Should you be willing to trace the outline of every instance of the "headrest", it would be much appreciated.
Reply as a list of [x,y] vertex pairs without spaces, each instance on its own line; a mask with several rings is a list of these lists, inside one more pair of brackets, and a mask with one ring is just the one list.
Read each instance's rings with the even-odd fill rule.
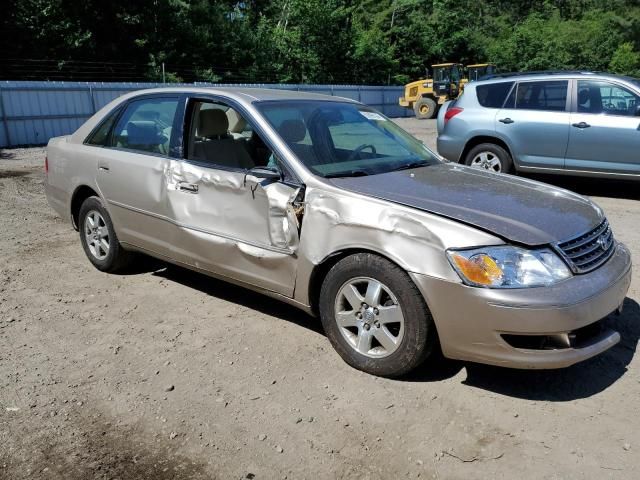
[[289,119],[283,121],[278,128],[278,132],[284,140],[288,143],[297,143],[301,141],[305,138],[307,130],[306,126],[302,120],[294,119]]
[[226,113],[228,119],[229,125],[229,131],[235,133],[239,133],[243,132],[246,128],[247,124],[246,120],[237,112],[230,108]]
[[581,89],[578,94],[578,104],[585,104],[590,98],[590,96],[589,89]]
[[198,136],[206,138],[221,136],[226,136],[228,133],[229,124],[228,119],[224,111],[220,109],[207,109],[200,111],[199,115]]
[[154,121],[132,121],[127,123],[127,143],[131,145],[155,145],[160,143],[158,129]]

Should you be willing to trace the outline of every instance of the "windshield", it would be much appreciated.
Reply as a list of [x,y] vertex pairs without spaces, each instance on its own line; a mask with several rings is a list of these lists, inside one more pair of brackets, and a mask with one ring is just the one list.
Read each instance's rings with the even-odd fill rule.
[[325,177],[372,175],[402,169],[430,165],[439,162],[438,158],[425,146],[390,120],[371,108],[356,104],[328,101],[289,101],[263,102],[255,104],[301,162],[316,174]]

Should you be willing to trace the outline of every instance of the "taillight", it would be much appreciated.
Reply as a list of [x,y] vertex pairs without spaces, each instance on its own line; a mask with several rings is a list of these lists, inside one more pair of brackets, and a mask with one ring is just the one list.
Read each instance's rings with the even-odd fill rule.
[[445,113],[444,118],[444,124],[446,125],[449,120],[463,111],[463,108],[457,107],[453,107],[448,109]]
[[48,162],[48,158],[49,157],[45,156],[44,166],[45,172],[45,174],[48,174],[49,169]]

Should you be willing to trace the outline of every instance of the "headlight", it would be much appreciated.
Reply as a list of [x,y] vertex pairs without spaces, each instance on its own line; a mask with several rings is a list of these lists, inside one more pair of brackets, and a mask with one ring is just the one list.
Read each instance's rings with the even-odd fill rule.
[[431,88],[433,87],[433,83],[429,82],[427,82],[423,84],[423,87],[427,88]]
[[465,250],[448,250],[447,254],[452,265],[464,282],[469,285],[493,288],[516,288],[548,286],[556,283],[571,276],[571,272],[564,262],[550,249],[527,250],[512,246],[497,246]]

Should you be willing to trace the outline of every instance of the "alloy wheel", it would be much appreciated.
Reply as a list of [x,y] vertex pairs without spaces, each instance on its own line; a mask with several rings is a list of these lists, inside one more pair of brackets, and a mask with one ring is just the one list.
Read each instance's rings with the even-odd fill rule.
[[108,228],[102,215],[96,210],[89,211],[85,217],[84,228],[85,237],[89,250],[94,257],[99,260],[103,260],[108,256],[110,245]]
[[352,348],[361,354],[371,358],[382,358],[390,355],[397,350],[403,338],[404,332],[404,315],[396,297],[388,287],[377,280],[367,277],[358,277],[348,281],[339,289],[335,302],[335,320],[343,337]]
[[480,169],[492,171],[499,174],[502,170],[502,163],[499,157],[492,152],[484,151],[477,154],[472,160],[469,166]]

